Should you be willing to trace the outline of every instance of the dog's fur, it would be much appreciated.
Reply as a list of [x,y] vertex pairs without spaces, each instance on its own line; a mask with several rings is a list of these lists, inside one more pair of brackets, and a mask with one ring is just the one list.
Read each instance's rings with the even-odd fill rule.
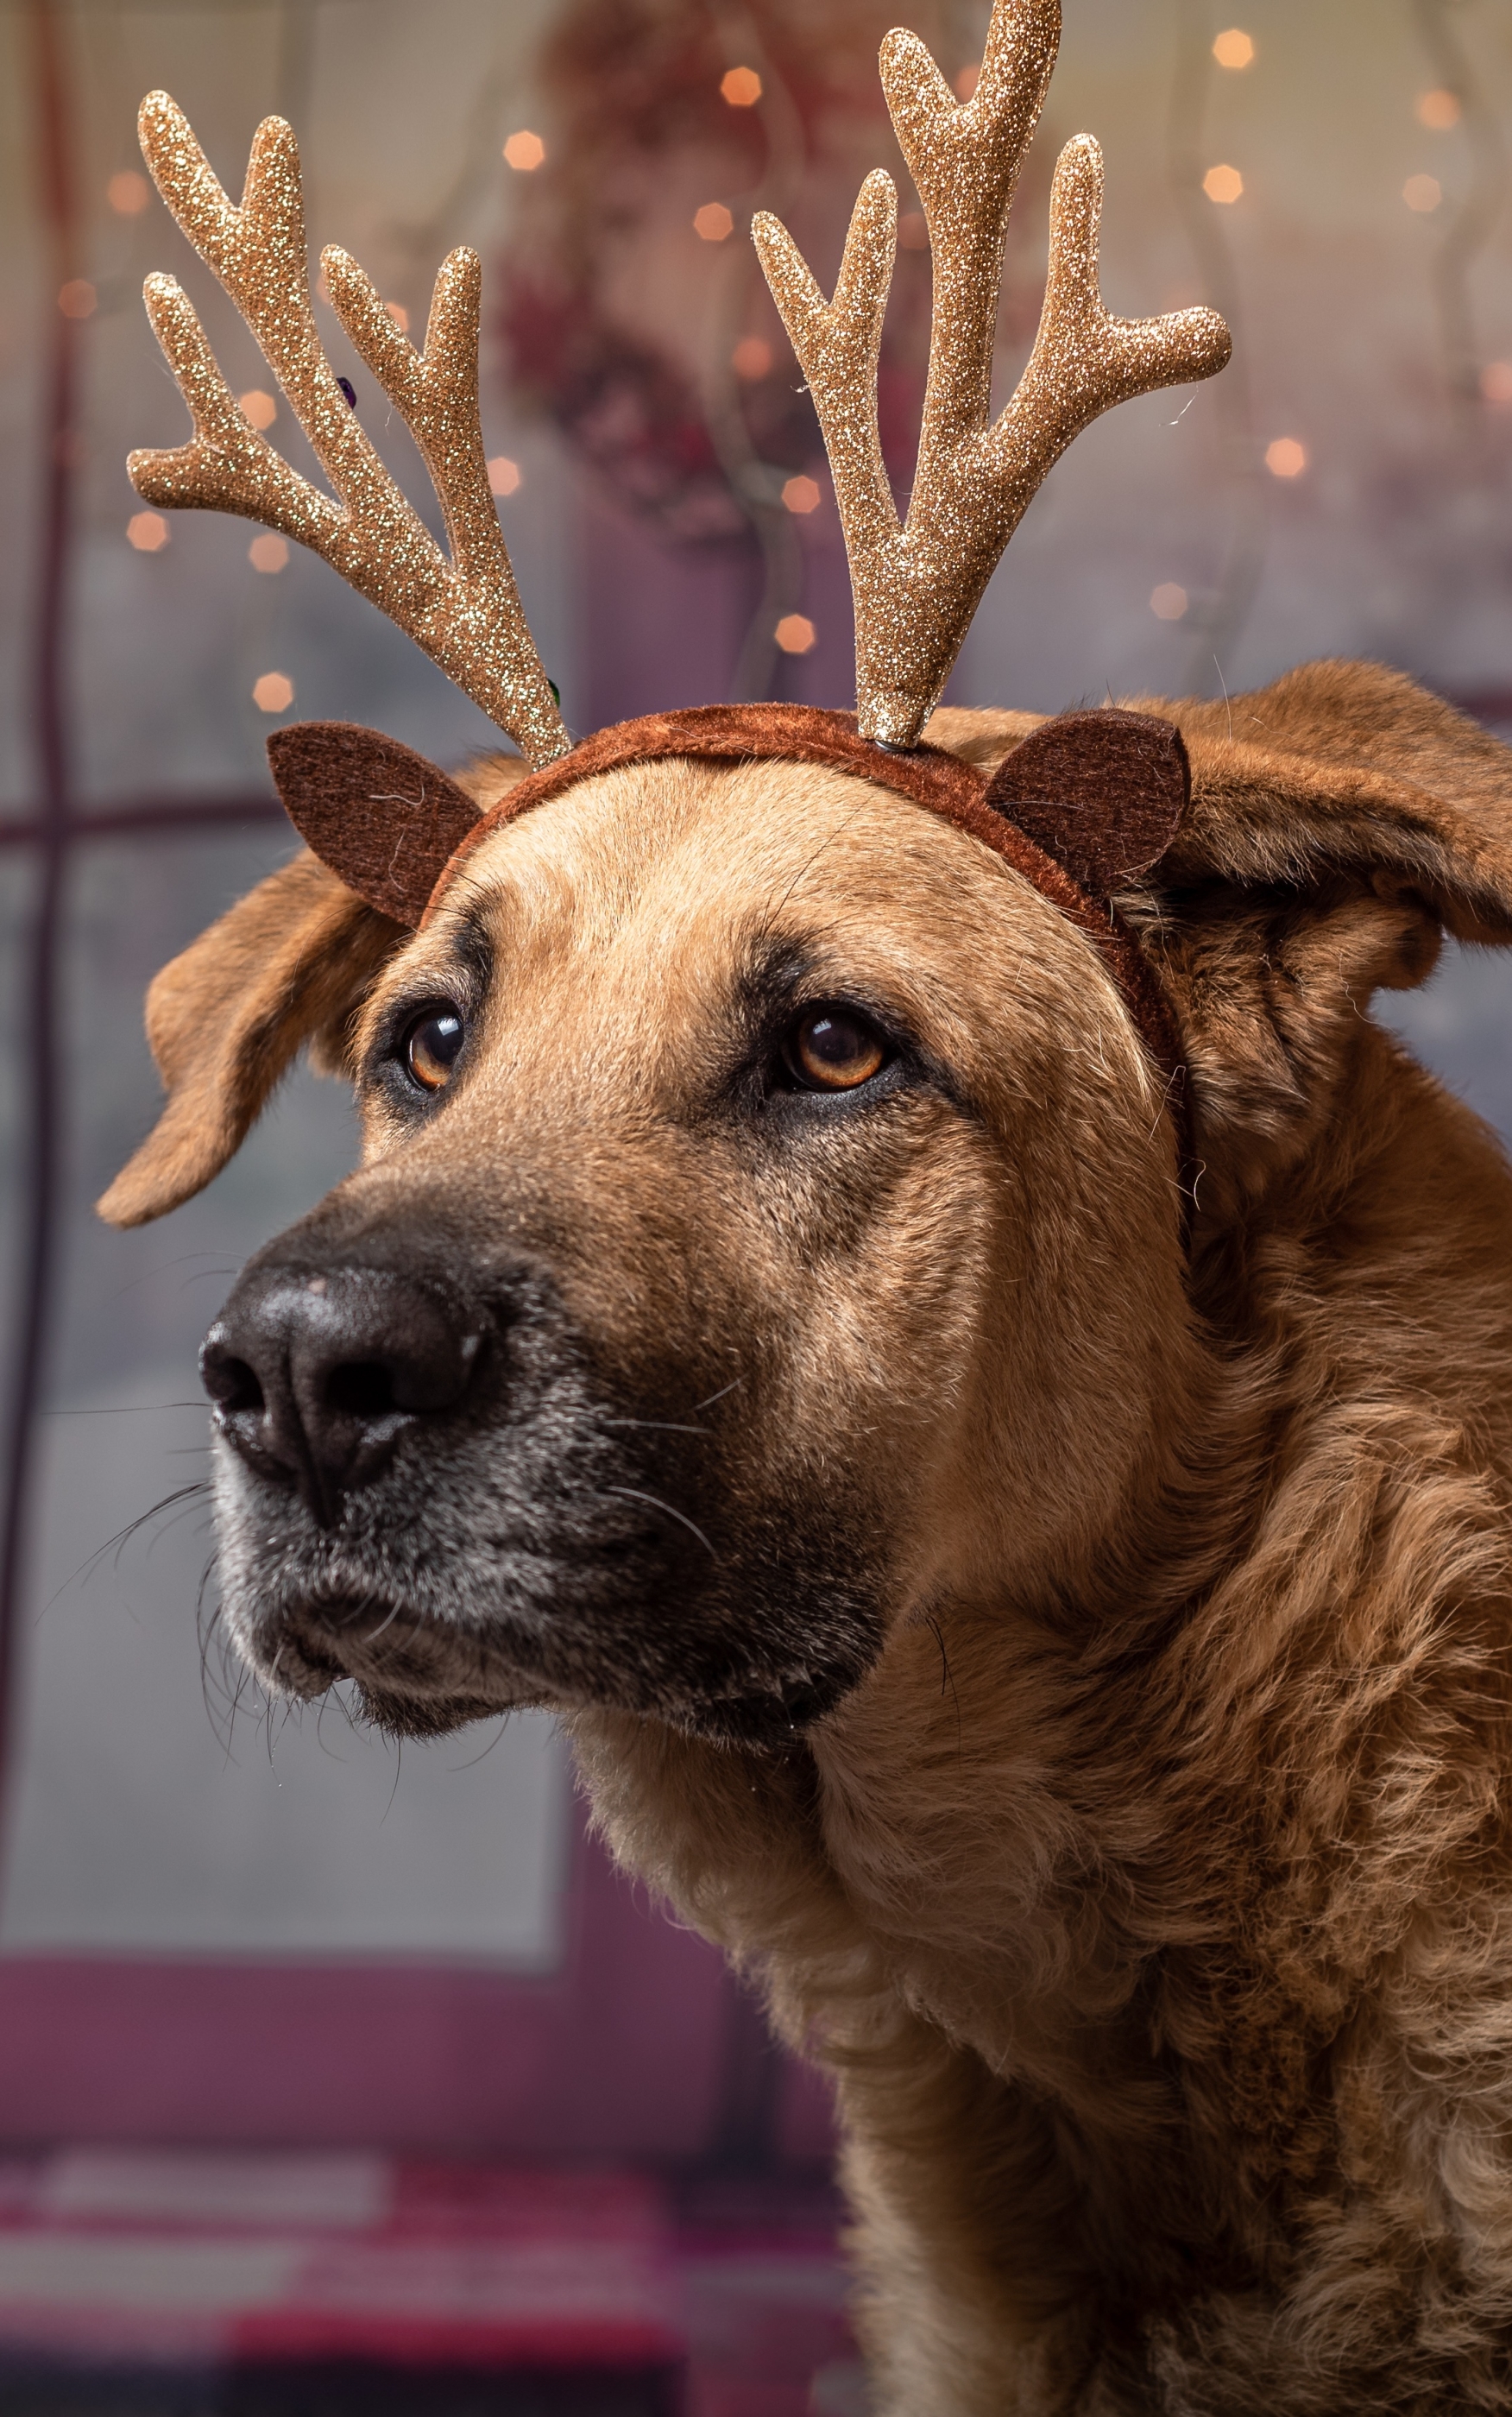
[[[646,765],[604,775],[504,828],[476,854],[423,935],[409,939],[303,859],[275,876],[159,980],[151,1014],[174,1102],[104,1206],[122,1223],[156,1213],[207,1179],[305,1040],[355,1074],[369,1136],[363,1168],[265,1255],[278,1265],[418,1268],[489,1323],[491,1373],[455,1414],[422,1427],[328,1530],[219,1447],[218,1484],[227,1621],[270,1684],[313,1694],[345,1671],[390,1727],[422,1732],[525,1699],[562,1710],[600,1825],[621,1861],[764,1978],[784,2033],[837,2075],[869,2352],[888,2417],[1104,2417],[1147,2409],[1256,2417],[1504,2409],[1512,2401],[1512,1178],[1495,1140],[1368,1017],[1371,991],[1424,979],[1441,937],[1512,939],[1512,754],[1398,676],[1333,663],[1225,705],[1172,706],[1194,764],[1192,814],[1169,856],[1121,902],[1173,998],[1192,1064],[1201,1175],[1192,1256],[1182,1255],[1171,1119],[1092,944],[979,844],[895,796],[808,766]],[[798,1004],[839,996],[869,1008],[897,1046],[889,1072],[845,1100],[796,1098],[769,1078],[776,1034]],[[473,1019],[458,1082],[431,1106],[403,1089],[393,1038],[417,1002],[443,996]],[[991,765],[1034,718],[940,711],[929,736]]]

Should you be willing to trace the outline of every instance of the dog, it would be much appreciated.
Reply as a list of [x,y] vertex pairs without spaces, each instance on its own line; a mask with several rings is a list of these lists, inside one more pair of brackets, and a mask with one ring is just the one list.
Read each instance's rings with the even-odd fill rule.
[[[614,766],[486,830],[417,933],[403,930],[306,854],[275,874],[158,978],[148,1025],[171,1093],[165,1118],[101,1205],[120,1224],[159,1213],[222,1164],[300,1047],[355,1084],[362,1165],[249,1264],[205,1343],[223,1620],[268,1688],[308,1700],[342,1679],[392,1735],[427,1736],[526,1703],[557,1712],[613,1854],[764,1984],[780,2033],[835,2076],[866,2349],[886,2417],[1312,2417],[1503,2409],[1512,2402],[1512,1177],[1497,1140],[1368,1016],[1372,993],[1426,980],[1444,934],[1483,945],[1512,940],[1512,752],[1441,701],[1379,666],[1324,661],[1227,704],[1130,701],[1185,740],[1192,799],[1169,847],[1115,902],[1174,1013],[1189,1082],[1193,1175],[1186,1193],[1162,1083],[1096,941],[1002,858],[908,798],[813,762],[639,761]],[[1009,762],[1037,716],[937,709],[928,741],[988,773]],[[497,808],[526,768],[506,757],[467,776],[476,805]]]

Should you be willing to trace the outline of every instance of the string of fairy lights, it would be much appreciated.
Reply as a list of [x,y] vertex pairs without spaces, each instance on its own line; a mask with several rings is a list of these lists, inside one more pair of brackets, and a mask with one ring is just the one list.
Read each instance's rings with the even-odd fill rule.
[[[1399,188],[1404,210],[1443,229],[1434,279],[1448,380],[1457,396],[1494,412],[1512,408],[1512,359],[1475,357],[1468,279],[1506,196],[1506,144],[1451,15],[1456,0],[1410,0],[1418,33],[1438,78],[1416,92],[1412,116],[1425,151]],[[764,591],[733,676],[733,694],[764,693],[772,657],[810,652],[819,631],[802,606],[803,556],[792,526],[822,511],[829,497],[823,478],[762,462],[738,409],[741,388],[771,374],[773,348],[767,335],[740,330],[716,347],[704,379],[705,418],[732,492],[755,531],[767,565]],[[1249,26],[1234,23],[1210,31],[1209,0],[1176,0],[1179,54],[1171,114],[1171,172],[1210,296],[1235,321],[1244,315],[1233,258],[1217,221],[1263,206],[1263,183],[1244,160],[1203,156],[1202,127],[1210,81],[1265,76],[1264,48]],[[1196,642],[1195,675],[1234,642],[1258,585],[1265,545],[1263,481],[1302,482],[1313,467],[1313,442],[1303,429],[1254,427],[1243,367],[1230,373],[1219,407],[1234,508],[1226,562],[1209,593],[1195,595],[1174,578],[1156,583],[1147,608],[1158,622],[1187,626]],[[721,71],[718,94],[731,112],[762,114],[770,163],[760,192],[732,208],[730,196],[710,196],[691,210],[688,233],[700,245],[731,249],[756,206],[773,206],[773,183],[792,184],[795,162],[782,156],[782,97],[748,18],[746,50]],[[533,124],[511,126],[495,153],[511,175],[531,177],[548,160],[548,140]],[[275,719],[296,705],[295,682],[280,664],[259,666],[249,691],[258,712]],[[109,208],[122,218],[140,217],[152,194],[140,171],[117,169],[104,189]],[[126,520],[127,542],[144,556],[161,554],[173,538],[163,514],[140,509]],[[274,579],[287,568],[291,551],[284,539],[265,531],[249,540],[246,556],[254,574]],[[502,506],[521,491],[522,464],[502,452],[489,459],[490,486]],[[280,419],[279,398],[257,387],[238,398],[250,425],[267,433]],[[59,290],[58,308],[70,318],[87,319],[97,305],[94,286],[78,277]],[[903,250],[928,248],[922,213],[904,208],[899,233]],[[1441,155],[1456,138],[1469,171],[1454,199],[1455,168]],[[978,69],[967,62],[952,77],[959,98],[970,98]],[[739,312],[745,278],[735,276],[724,314]],[[407,308],[396,299],[387,306],[401,329],[410,327]]]
[[[1211,591],[1198,598],[1173,579],[1157,582],[1147,600],[1157,620],[1190,627],[1194,642],[1187,679],[1197,689],[1223,681],[1221,657],[1237,638],[1259,585],[1267,535],[1262,490],[1267,479],[1289,486],[1305,479],[1315,465],[1312,438],[1301,429],[1263,430],[1254,426],[1243,337],[1244,303],[1232,251],[1223,236],[1222,220],[1263,206],[1263,181],[1241,160],[1204,156],[1205,100],[1213,79],[1264,76],[1263,47],[1250,29],[1235,23],[1212,32],[1208,0],[1174,0],[1179,41],[1168,139],[1172,179],[1203,277],[1205,297],[1222,309],[1236,335],[1236,357],[1216,393],[1229,472],[1233,522],[1223,567]],[[1495,413],[1512,406],[1512,359],[1477,357],[1469,293],[1471,265],[1490,239],[1508,190],[1507,149],[1499,122],[1452,17],[1461,0],[1408,0],[1413,17],[1437,79],[1415,91],[1411,121],[1426,157],[1408,170],[1399,189],[1399,205],[1414,218],[1444,230],[1431,278],[1438,304],[1447,387],[1458,402]],[[1459,138],[1460,160],[1443,156],[1446,140]]]

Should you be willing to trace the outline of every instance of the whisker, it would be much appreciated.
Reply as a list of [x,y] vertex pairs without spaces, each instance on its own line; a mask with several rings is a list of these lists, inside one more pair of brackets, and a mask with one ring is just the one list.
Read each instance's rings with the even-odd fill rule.
[[714,1548],[703,1530],[688,1517],[673,1506],[654,1496],[631,1488],[612,1486],[605,1489],[608,1493],[642,1501],[672,1517],[688,1529],[704,1547],[712,1558],[717,1558]]
[[608,1427],[625,1427],[638,1429],[685,1433],[703,1437],[707,1435],[708,1431],[691,1424],[625,1417],[605,1419],[600,1423]]
[[374,1642],[388,1629],[399,1615],[400,1605],[397,1599],[390,1610],[379,1626],[358,1641],[366,1645]]
[[474,1767],[487,1757],[493,1751],[507,1731],[511,1716],[508,1710],[500,1715],[498,1730],[482,1750],[461,1765],[447,1767],[449,1771],[458,1772]]
[[50,1611],[70,1586],[92,1579],[108,1556],[114,1555],[113,1566],[118,1570],[125,1547],[138,1532],[163,1513],[191,1502],[194,1497],[209,1494],[208,1481],[200,1480],[168,1494],[109,1538],[68,1575],[42,1606],[38,1619]]

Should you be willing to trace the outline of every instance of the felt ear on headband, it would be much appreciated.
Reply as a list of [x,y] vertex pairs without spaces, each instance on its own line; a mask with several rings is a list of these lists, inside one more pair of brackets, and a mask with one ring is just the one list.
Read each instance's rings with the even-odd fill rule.
[[1041,725],[1008,753],[990,783],[987,801],[1036,843],[1095,897],[1107,898],[1119,885],[1144,871],[1164,854],[1179,829],[1190,799],[1190,771],[1184,739],[1174,724],[1158,717],[1110,707],[1061,715]]
[[450,777],[417,752],[370,728],[335,722],[292,724],[269,737],[267,751],[276,785],[290,818],[315,856],[355,894],[394,920],[413,928],[418,924],[439,875],[479,816],[479,807]]

